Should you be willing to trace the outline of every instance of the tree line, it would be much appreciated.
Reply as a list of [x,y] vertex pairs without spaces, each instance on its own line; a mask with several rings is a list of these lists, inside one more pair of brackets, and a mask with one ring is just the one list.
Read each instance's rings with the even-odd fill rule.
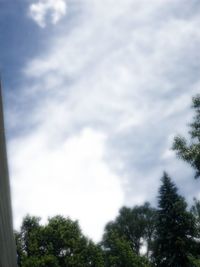
[[[48,223],[45,225],[40,224],[40,218],[27,215],[23,220],[20,231],[15,233],[17,248],[18,267],[118,267],[191,267],[200,266],[200,200],[194,199],[193,205],[189,208],[184,197],[180,195],[177,187],[165,171],[161,179],[161,184],[158,193],[158,203],[157,208],[152,207],[150,203],[147,202],[142,205],[132,207],[122,207],[117,217],[106,225],[102,239],[99,243],[95,243],[83,234],[81,230],[78,222],[62,216],[56,216],[48,219]],[[175,137],[172,148],[176,153],[178,157],[189,163],[195,169],[195,178],[200,177],[200,95],[196,95],[193,99],[193,107],[195,114],[193,121],[190,125],[189,136],[189,140],[181,136]]]

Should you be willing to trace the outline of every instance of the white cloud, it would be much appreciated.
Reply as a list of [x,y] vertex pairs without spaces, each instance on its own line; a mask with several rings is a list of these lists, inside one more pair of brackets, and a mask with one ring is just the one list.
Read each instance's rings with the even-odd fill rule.
[[[77,0],[69,6],[72,21],[68,29],[68,18],[63,19],[58,31],[45,40],[45,45],[36,56],[28,61],[24,68],[23,76],[24,80],[23,88],[20,92],[15,108],[19,113],[13,115],[13,126],[17,121],[17,130],[21,129],[21,136],[10,141],[11,166],[14,195],[15,213],[19,219],[28,211],[37,215],[60,213],[79,218],[86,232],[96,238],[96,231],[89,225],[99,223],[98,230],[110,218],[115,215],[122,202],[122,198],[124,193],[124,203],[131,205],[137,204],[155,197],[159,183],[159,179],[164,169],[174,176],[185,180],[179,183],[184,192],[195,192],[195,182],[188,185],[186,176],[191,174],[184,165],[178,164],[168,151],[169,145],[168,138],[178,131],[182,132],[190,115],[188,111],[191,96],[199,90],[199,67],[198,51],[200,43],[200,36],[199,32],[200,18],[194,14],[195,10],[191,4],[178,0],[121,0],[117,1],[111,0]],[[90,200],[89,196],[93,197],[92,206],[88,204]],[[52,206],[41,200],[45,197]],[[29,185],[34,190],[29,193]],[[75,196],[77,196],[77,205],[75,205]],[[89,132],[84,130],[89,127]],[[55,201],[53,205],[52,195]],[[83,206],[79,205],[83,200]]]
[[85,128],[78,134],[70,138],[67,138],[58,144],[51,144],[48,134],[41,131],[35,132],[33,131],[31,135],[24,139],[16,140],[11,145],[11,156],[12,174],[15,178],[13,184],[16,193],[14,193],[15,226],[18,227],[21,222],[21,218],[25,213],[35,214],[45,219],[56,214],[70,215],[74,219],[79,219],[81,225],[86,235],[91,236],[96,240],[100,239],[105,223],[116,215],[119,207],[123,202],[123,193],[120,184],[120,178],[113,174],[104,160],[105,146],[105,140],[106,136],[91,129]]
[[29,8],[29,16],[41,27],[45,27],[47,24],[49,22],[53,24],[56,24],[62,17],[66,15],[67,7],[66,1],[64,0],[38,0],[38,2],[34,3],[31,4]]

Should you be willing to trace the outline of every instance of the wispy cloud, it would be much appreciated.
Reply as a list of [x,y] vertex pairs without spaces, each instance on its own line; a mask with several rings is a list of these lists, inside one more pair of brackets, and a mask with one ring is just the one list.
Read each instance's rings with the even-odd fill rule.
[[46,23],[56,24],[62,17],[66,15],[67,8],[67,4],[65,0],[37,0],[39,1],[31,4],[30,3],[29,11],[29,15],[39,26],[43,28],[44,27],[48,24]]
[[[25,65],[22,75],[24,80],[20,95],[20,103],[16,103],[18,112],[11,121],[18,121],[17,129],[23,129],[10,143],[11,164],[14,193],[15,213],[21,215],[28,211],[41,215],[52,214],[58,212],[71,215],[80,219],[89,235],[98,238],[91,225],[95,225],[100,234],[104,224],[115,215],[122,203],[131,205],[140,203],[145,200],[155,199],[160,177],[164,169],[176,177],[183,193],[196,194],[195,186],[190,177],[191,171],[187,166],[176,160],[174,154],[169,152],[171,138],[179,131],[185,131],[185,122],[191,118],[191,114],[188,110],[192,95],[199,91],[199,71],[200,67],[198,51],[200,42],[198,10],[200,6],[196,1],[189,1],[137,0],[88,0],[84,1],[69,1],[68,6],[70,18],[64,17],[58,31],[46,38],[45,43],[40,52]],[[29,184],[32,189],[32,195],[26,194],[24,198],[23,193]],[[48,206],[44,201],[45,197],[48,201]]]

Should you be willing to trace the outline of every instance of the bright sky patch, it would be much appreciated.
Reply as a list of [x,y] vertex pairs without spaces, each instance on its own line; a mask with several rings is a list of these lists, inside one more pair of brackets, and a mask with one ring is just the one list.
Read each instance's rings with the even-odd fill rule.
[[65,0],[39,0],[38,2],[34,3],[31,4],[29,8],[29,14],[32,19],[41,27],[43,28],[49,23],[54,24],[58,23],[60,19],[64,16],[65,16],[67,9],[67,5]]

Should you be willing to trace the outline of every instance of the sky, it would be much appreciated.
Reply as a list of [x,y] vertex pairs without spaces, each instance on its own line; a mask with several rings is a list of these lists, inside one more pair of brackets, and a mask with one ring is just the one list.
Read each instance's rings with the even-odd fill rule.
[[182,134],[187,136],[188,124],[192,119],[191,98],[199,92],[200,82],[200,56],[199,52],[200,42],[200,2],[196,0],[74,0],[0,0],[0,66],[3,88],[7,143],[12,195],[14,225],[17,230],[26,214],[40,216],[44,224],[48,217],[60,214],[79,221],[84,234],[96,241],[100,240],[105,224],[116,217],[120,208],[124,205],[131,207],[149,201],[156,207],[159,186],[163,171],[167,171],[177,185],[180,192],[190,204],[194,196],[200,198],[200,182],[194,179],[194,171],[185,163],[178,159],[171,149],[174,136]]

